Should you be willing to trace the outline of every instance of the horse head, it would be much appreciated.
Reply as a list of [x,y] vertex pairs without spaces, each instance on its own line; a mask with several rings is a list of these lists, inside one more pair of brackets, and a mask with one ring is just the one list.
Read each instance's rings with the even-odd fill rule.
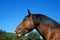
[[21,37],[25,34],[29,32],[34,28],[34,24],[32,19],[32,15],[28,9],[28,15],[26,16],[25,17],[22,22],[18,25],[15,31],[17,36],[17,37]]

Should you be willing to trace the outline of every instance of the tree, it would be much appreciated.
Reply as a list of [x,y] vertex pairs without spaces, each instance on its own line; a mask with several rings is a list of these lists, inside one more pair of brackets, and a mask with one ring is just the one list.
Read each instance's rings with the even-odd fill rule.
[[7,35],[7,32],[0,30],[0,40],[12,40],[12,37]]

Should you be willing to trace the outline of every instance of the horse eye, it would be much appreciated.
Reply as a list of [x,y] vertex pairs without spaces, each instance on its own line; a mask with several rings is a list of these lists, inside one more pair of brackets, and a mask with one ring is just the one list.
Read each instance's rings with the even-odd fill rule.
[[23,19],[26,20],[26,19],[27,18]]
[[26,20],[25,18],[24,20]]
[[20,28],[19,28],[20,30],[22,29]]

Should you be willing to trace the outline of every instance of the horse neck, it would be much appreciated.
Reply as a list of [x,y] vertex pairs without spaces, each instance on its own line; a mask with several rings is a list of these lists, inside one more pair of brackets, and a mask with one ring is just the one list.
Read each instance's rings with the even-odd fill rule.
[[42,23],[38,24],[40,25],[37,25],[36,29],[46,40],[47,36],[49,36],[50,31],[49,33],[50,29],[47,25],[46,25]]

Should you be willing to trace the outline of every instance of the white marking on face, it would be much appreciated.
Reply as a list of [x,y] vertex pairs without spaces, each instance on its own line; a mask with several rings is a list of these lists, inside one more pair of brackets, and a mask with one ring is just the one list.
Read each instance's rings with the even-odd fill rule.
[[28,20],[28,25],[30,23]]

